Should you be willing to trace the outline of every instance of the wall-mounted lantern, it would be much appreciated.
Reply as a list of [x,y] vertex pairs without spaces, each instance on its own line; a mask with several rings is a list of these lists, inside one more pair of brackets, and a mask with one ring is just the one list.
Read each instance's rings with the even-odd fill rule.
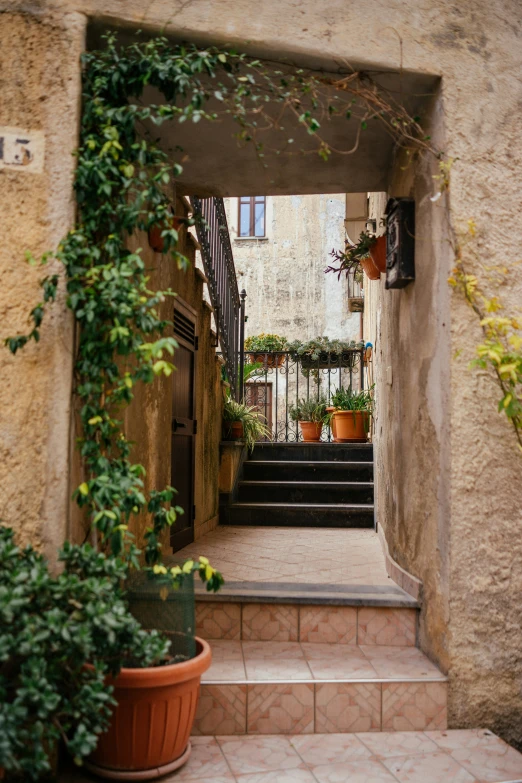
[[415,203],[412,199],[400,198],[390,198],[387,204],[386,211],[387,220],[386,237],[386,289],[395,288],[402,288],[415,280]]

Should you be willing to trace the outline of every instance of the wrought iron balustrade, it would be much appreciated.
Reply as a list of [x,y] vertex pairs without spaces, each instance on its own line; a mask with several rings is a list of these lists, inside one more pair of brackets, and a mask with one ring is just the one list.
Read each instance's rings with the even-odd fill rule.
[[[323,395],[330,404],[336,390],[341,387],[358,391],[364,388],[364,349],[354,348],[337,355],[323,354],[316,360],[305,357],[297,357],[289,351],[271,352],[245,352],[245,361],[250,364],[260,363],[261,367],[245,383],[244,394],[245,404],[256,407],[265,418],[274,442],[296,442],[302,439],[298,422],[290,420],[290,409],[300,400],[317,399]],[[331,430],[327,427],[323,427],[322,441],[332,441]]]
[[221,349],[232,394],[235,399],[240,399],[242,395],[241,345],[244,326],[244,298],[239,293],[223,198],[204,198],[192,197],[191,202],[193,207],[198,239],[201,246],[201,253],[211,301],[214,313],[218,341]]

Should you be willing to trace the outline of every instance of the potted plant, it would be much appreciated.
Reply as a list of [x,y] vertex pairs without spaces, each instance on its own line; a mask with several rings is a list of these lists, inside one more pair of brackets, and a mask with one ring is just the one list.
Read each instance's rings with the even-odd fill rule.
[[366,232],[362,232],[356,245],[347,244],[344,252],[332,250],[330,254],[338,264],[338,266],[330,265],[325,269],[325,273],[332,272],[336,272],[339,278],[342,273],[348,275],[353,274],[359,266],[363,269],[368,278],[372,280],[376,280],[380,278],[380,273],[379,269],[375,264],[371,255],[371,249],[377,242],[377,238],[371,235]]
[[292,360],[300,362],[302,368],[306,370],[315,369],[322,369],[353,366],[357,360],[358,353],[364,346],[363,342],[332,340],[325,336],[321,336],[305,342],[296,340],[288,345]]
[[[58,556],[64,570],[53,576],[42,555],[29,546],[22,548],[16,545],[12,530],[0,526],[0,624],[2,628],[2,649],[0,661],[0,724],[3,730],[0,745],[0,767],[5,769],[10,780],[37,781],[51,770],[59,743],[63,743],[78,763],[94,753],[98,773],[130,780],[136,775],[135,749],[128,733],[132,718],[131,704],[157,704],[160,716],[166,690],[180,687],[180,681],[189,679],[184,669],[191,668],[191,709],[185,709],[185,719],[177,726],[166,724],[159,729],[151,713],[143,728],[144,736],[155,732],[148,759],[139,762],[141,779],[154,776],[162,765],[168,770],[191,752],[188,746],[193,706],[197,695],[197,679],[210,663],[210,652],[207,644],[200,641],[200,654],[192,660],[179,664],[171,662],[169,640],[156,631],[145,631],[130,611],[123,586],[129,568],[122,559],[101,554],[88,544],[77,546],[66,543]],[[184,577],[197,569],[211,589],[217,589],[223,579],[204,561],[178,567]],[[111,764],[117,734],[124,766]],[[106,751],[101,744],[95,752],[101,734],[104,745],[109,735],[113,746]],[[166,752],[159,753],[157,737],[164,737]],[[168,572],[171,583],[181,575]]]
[[298,400],[297,404],[292,406],[289,411],[290,417],[293,421],[298,421],[301,427],[302,437],[304,442],[319,442],[321,438],[322,429],[326,419],[326,414],[327,400],[323,395],[315,399],[311,398]]
[[[245,349],[249,354],[250,363],[261,363],[266,367],[280,367],[284,363],[285,357],[284,353],[288,348],[288,342],[286,338],[275,334],[270,334],[262,333],[258,335],[249,337],[245,340]],[[279,355],[272,356],[273,353],[279,353]]]
[[257,441],[267,439],[271,439],[271,433],[264,420],[266,418],[260,414],[254,406],[248,406],[244,403],[240,403],[229,397],[225,402],[223,410],[223,427],[225,439],[234,440],[244,440],[250,451],[252,451]]
[[332,405],[334,409],[330,414],[330,422],[332,429],[332,433],[336,442],[366,442],[369,429],[369,417],[372,411],[372,386],[370,390],[357,392],[341,387],[333,394]]
[[173,214],[172,210],[169,208],[165,210],[165,217],[162,223],[155,222],[148,230],[148,238],[150,247],[156,252],[160,253],[164,253],[177,244],[178,238],[178,232],[182,225],[188,222],[187,218],[183,216],[177,216]]
[[369,251],[374,264],[381,274],[386,272],[386,235],[382,235],[375,238],[375,242],[370,246]]

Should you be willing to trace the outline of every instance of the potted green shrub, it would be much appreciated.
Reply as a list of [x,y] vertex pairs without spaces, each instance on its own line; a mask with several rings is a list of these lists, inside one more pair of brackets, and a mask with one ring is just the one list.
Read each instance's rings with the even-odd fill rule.
[[322,369],[353,366],[358,358],[355,353],[365,347],[363,342],[332,340],[325,336],[321,336],[305,342],[297,340],[290,343],[288,347],[292,359],[299,362],[304,370],[317,369]]
[[275,334],[270,334],[262,333],[258,335],[249,337],[245,340],[245,349],[249,354],[250,363],[256,363],[260,362],[264,367],[280,367],[284,363],[285,357],[284,353],[274,356],[270,354],[287,351],[288,347],[288,342],[286,338]]
[[223,415],[223,424],[224,438],[231,440],[244,440],[251,452],[258,440],[272,439],[270,430],[264,421],[265,417],[261,415],[254,406],[248,406],[243,403],[239,403],[230,397],[224,402]]
[[296,405],[291,406],[289,413],[290,417],[293,421],[299,422],[301,428],[302,436],[304,442],[319,442],[321,438],[322,429],[327,417],[326,409],[327,405],[327,400],[323,395],[315,399],[310,398],[298,400]]
[[329,415],[333,434],[336,442],[366,442],[369,429],[369,417],[372,411],[372,389],[357,392],[341,387],[332,395],[332,405],[334,409]]
[[[181,664],[171,663],[170,640],[156,631],[145,631],[130,611],[123,586],[129,568],[121,558],[107,557],[89,545],[76,546],[66,543],[58,556],[63,569],[58,575],[52,575],[44,558],[30,546],[23,548],[16,546],[12,530],[0,526],[0,625],[2,629],[0,650],[0,767],[6,770],[9,780],[38,781],[51,770],[59,743],[63,743],[78,763],[90,756],[96,749],[100,736],[109,729],[112,743],[118,742],[128,764],[134,764],[129,777],[102,754],[97,771],[119,772],[121,779],[131,779],[137,764],[144,780],[147,769],[174,768],[180,758],[189,754],[188,740],[192,723],[186,719],[181,726],[159,725],[151,719],[156,738],[148,758],[135,759],[141,747],[129,747],[129,697],[143,706],[172,700],[168,689],[188,679],[178,674],[188,665],[193,667],[192,699],[197,694],[200,672],[210,665],[210,649],[203,641],[197,657]],[[223,579],[204,561],[178,567],[184,578],[198,570],[210,589],[217,589]],[[158,741],[166,738],[167,753],[158,752]],[[169,582],[181,578],[169,572]],[[149,687],[148,692],[142,687],[145,678]],[[157,679],[163,679],[163,687],[157,687]]]

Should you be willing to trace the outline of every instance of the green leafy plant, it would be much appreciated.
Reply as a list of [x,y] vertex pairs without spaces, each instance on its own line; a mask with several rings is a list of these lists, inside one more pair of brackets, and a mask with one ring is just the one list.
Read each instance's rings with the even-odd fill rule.
[[144,631],[128,610],[121,587],[127,568],[121,561],[96,552],[90,545],[78,546],[65,545],[59,557],[65,569],[57,576],[52,576],[44,559],[30,546],[22,549],[15,545],[13,531],[0,526],[0,719],[0,766],[16,779],[37,780],[50,769],[49,756],[61,741],[65,742],[70,753],[78,761],[89,755],[96,746],[98,735],[108,728],[113,703],[112,688],[104,683],[108,674],[117,674],[123,665],[152,666],[169,661],[169,642],[157,633]]
[[253,353],[260,352],[287,351],[288,343],[287,338],[274,334],[268,334],[262,333],[258,335],[249,337],[245,340],[245,350]]
[[292,421],[301,421],[317,423],[322,423],[326,422],[327,418],[326,408],[328,404],[326,397],[322,395],[317,398],[305,398],[298,400],[297,404],[290,407],[289,414]]
[[332,340],[325,336],[322,336],[303,342],[296,340],[290,343],[288,348],[291,353],[291,357],[296,361],[304,357],[314,361],[318,361],[322,358],[326,360],[329,358],[336,361],[339,356],[345,352],[357,350],[361,350],[364,346],[363,342]]
[[364,390],[357,392],[349,388],[339,387],[332,396],[332,406],[341,411],[363,411],[372,412],[373,398],[373,386],[368,390]]
[[225,432],[230,431],[230,424],[237,422],[241,422],[243,426],[244,439],[250,451],[252,451],[257,441],[267,439],[271,440],[271,432],[265,422],[265,417],[260,414],[254,406],[247,406],[246,404],[237,402],[231,398],[225,400],[223,411],[223,420],[225,424]]

